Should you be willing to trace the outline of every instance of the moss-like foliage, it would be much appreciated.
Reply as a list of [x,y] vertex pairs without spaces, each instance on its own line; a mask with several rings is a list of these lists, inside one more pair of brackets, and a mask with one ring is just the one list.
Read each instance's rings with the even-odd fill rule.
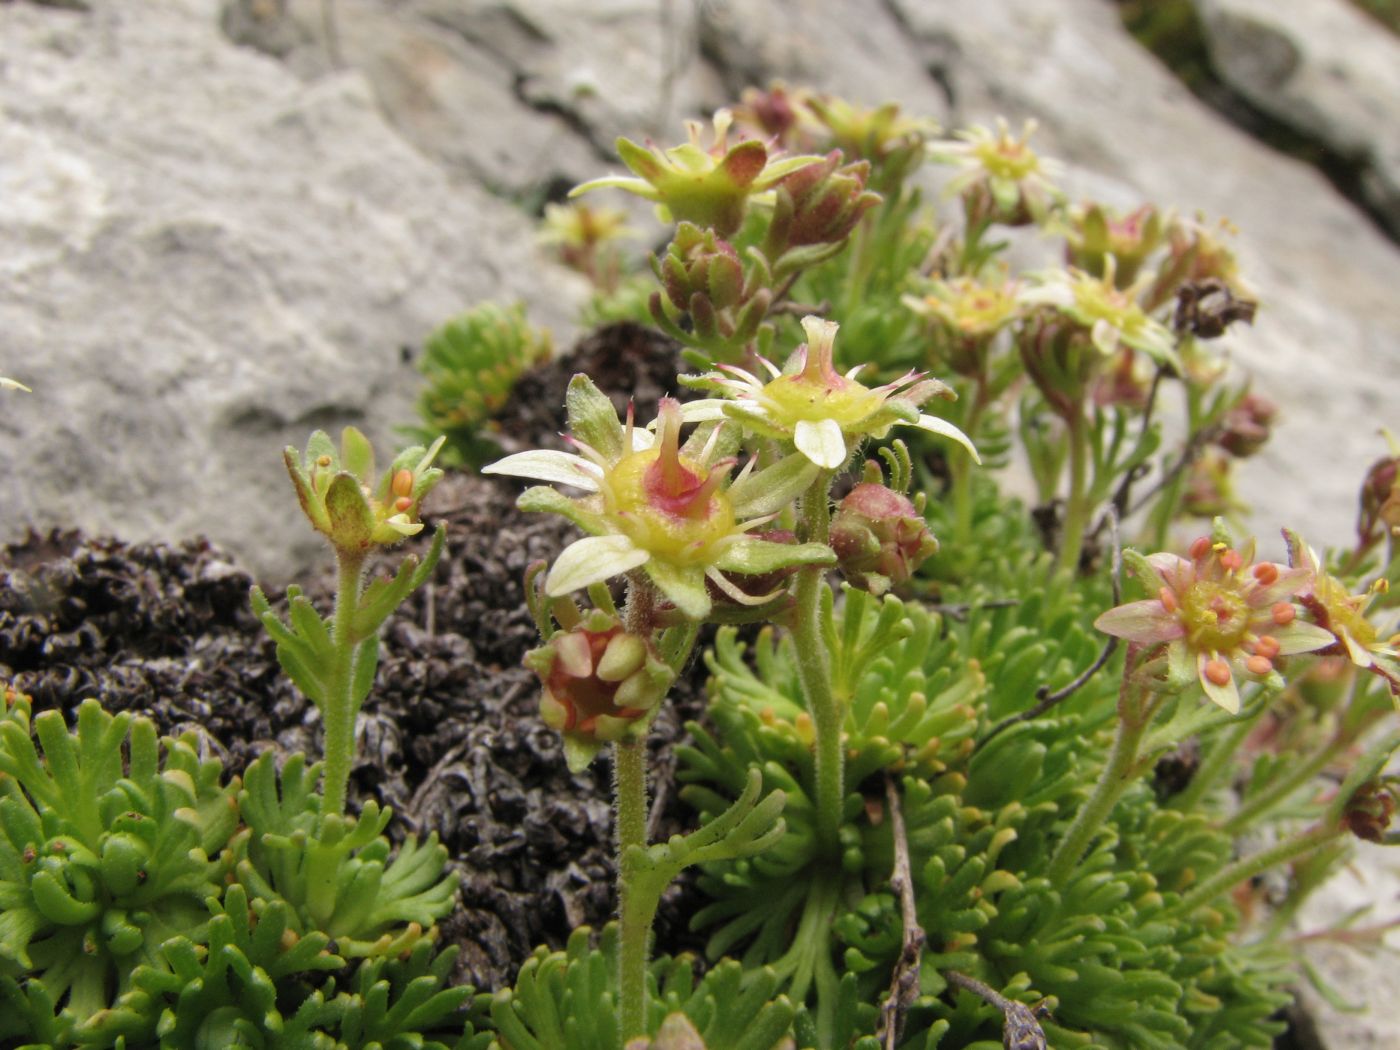
[[532,327],[526,319],[523,303],[506,308],[488,302],[445,323],[427,338],[419,365],[427,383],[419,398],[419,413],[424,425],[417,433],[429,442],[441,434],[447,437],[442,461],[448,465],[478,466],[500,452],[484,430],[492,414],[502,407],[519,377],[530,368],[548,359],[554,353],[549,331]]
[[[491,1050],[594,1050],[621,1045],[617,1011],[617,927],[608,926],[594,945],[592,931],[585,927],[573,932],[564,951],[539,950],[524,964],[514,989],[499,992],[492,1003],[492,1018],[498,1033]],[[698,1045],[679,1042],[678,1024],[672,1023],[667,1040],[649,1050],[783,1050],[796,1011],[787,997],[774,997],[779,980],[770,970],[745,969],[731,959],[714,967],[696,982],[692,960],[683,958],[654,960],[648,978],[647,1031],[656,1037],[671,1014],[682,1013],[702,1041]]]
[[1117,676],[1107,668],[1052,713],[990,733],[1001,720],[1033,705],[1038,686],[1060,687],[1095,659],[1101,645],[1084,626],[1101,583],[1057,578],[1028,530],[1013,544],[980,555],[976,585],[939,584],[951,615],[853,592],[826,619],[834,682],[845,706],[849,795],[840,869],[819,863],[813,831],[810,753],[802,736],[806,716],[791,646],[765,633],[754,647],[752,666],[732,635],[721,634],[712,657],[712,731],[692,725],[696,746],[683,750],[685,796],[707,817],[727,802],[747,768],[762,768],[766,786],[785,790],[787,834],[757,858],[706,867],[701,883],[714,902],[694,916],[696,927],[712,927],[709,954],[740,953],[746,966],[769,965],[792,997],[812,1004],[798,1021],[799,1046],[865,1046],[901,947],[901,912],[887,885],[895,856],[882,782],[891,774],[900,792],[921,925],[927,933],[919,998],[910,1013],[901,1047],[965,1047],[999,1037],[1001,1012],[941,977],[948,969],[970,974],[1014,1001],[1050,1006],[1043,1028],[1056,1047],[1264,1047],[1279,1027],[1270,1018],[1286,999],[1280,951],[1231,946],[1235,909],[1223,898],[1207,912],[1173,913],[1182,890],[1231,858],[1231,838],[1202,814],[1169,809],[1145,781],[1129,792],[1063,885],[1048,880],[1049,858],[1097,775],[1111,722]]
[[165,740],[162,758],[153,723],[147,719],[108,714],[92,699],[79,706],[76,729],[70,733],[60,712],[41,713],[31,724],[29,698],[11,693],[0,727],[0,906],[0,966],[31,978],[26,1000],[42,1015],[40,1004],[65,1002],[71,1018],[81,1023],[126,990],[134,967],[160,964],[159,946],[174,934],[199,928],[205,921],[204,897],[217,893],[228,866],[220,855],[238,823],[233,790],[222,782],[220,762],[200,758],[193,739]]
[[270,752],[250,765],[238,803],[246,824],[234,843],[236,876],[256,898],[288,902],[292,926],[300,933],[321,932],[335,939],[336,950],[347,957],[390,956],[411,949],[455,903],[456,875],[445,872],[446,852],[433,834],[421,844],[411,835],[391,860],[391,844],[382,834],[392,814],[370,801],[356,819],[321,815],[321,801],[315,790],[321,765],[307,765],[302,755],[290,756],[279,778]]

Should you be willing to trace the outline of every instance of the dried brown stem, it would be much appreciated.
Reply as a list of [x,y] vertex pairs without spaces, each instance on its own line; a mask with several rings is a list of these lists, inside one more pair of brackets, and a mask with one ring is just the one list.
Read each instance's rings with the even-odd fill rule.
[[949,970],[942,973],[948,982],[977,996],[1003,1013],[1003,1050],[1047,1050],[1046,1038],[1037,1020],[1046,1013],[1043,1003],[1034,1008],[1023,1003],[1008,999],[981,981],[957,971]]
[[893,971],[890,991],[882,1007],[878,1033],[885,1050],[894,1050],[902,1032],[907,1011],[918,996],[921,953],[926,934],[918,922],[907,836],[899,794],[894,778],[887,772],[885,776],[885,790],[894,848],[894,861],[890,884],[900,900],[903,932],[901,951]]

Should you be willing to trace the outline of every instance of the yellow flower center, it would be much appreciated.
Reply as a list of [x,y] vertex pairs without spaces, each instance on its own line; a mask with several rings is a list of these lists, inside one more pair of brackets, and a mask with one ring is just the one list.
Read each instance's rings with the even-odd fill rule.
[[843,429],[852,429],[879,409],[884,400],[881,396],[858,382],[833,373],[821,379],[805,375],[782,376],[769,382],[758,396],[768,415],[776,424],[789,428],[801,421],[835,420]]
[[979,144],[975,151],[979,163],[993,177],[1019,182],[1039,170],[1039,157],[1025,143],[1003,137],[996,140]]
[[625,455],[605,476],[602,487],[609,519],[638,546],[661,560],[682,566],[712,562],[717,553],[713,544],[737,532],[732,506],[726,495],[711,482],[706,468],[684,456],[676,456],[674,461],[662,462],[662,448],[653,448]]
[[1202,581],[1194,584],[1181,596],[1180,615],[1191,647],[1196,650],[1223,653],[1233,652],[1241,646],[1249,630],[1249,608],[1242,594],[1236,589],[1217,582]]

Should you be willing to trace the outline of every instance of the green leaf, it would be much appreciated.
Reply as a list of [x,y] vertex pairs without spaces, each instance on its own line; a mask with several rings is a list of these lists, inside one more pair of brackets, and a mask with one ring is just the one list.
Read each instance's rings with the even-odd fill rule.
[[784,510],[812,486],[820,470],[806,455],[794,452],[771,466],[751,474],[730,486],[726,492],[739,518],[761,517]]
[[716,567],[722,570],[748,574],[761,574],[801,565],[834,565],[836,561],[835,553],[826,545],[817,543],[787,544],[757,539],[746,539],[729,546],[716,562]]
[[673,603],[681,614],[693,620],[703,620],[711,611],[711,601],[708,594],[703,570],[698,567],[679,567],[652,557],[643,566],[644,570],[666,599]]
[[566,404],[569,427],[573,436],[590,446],[612,463],[632,450],[623,448],[624,432],[612,403],[585,374],[578,373],[570,381],[566,396]]
[[353,426],[346,426],[342,432],[341,447],[341,469],[353,474],[363,484],[370,485],[374,484],[374,469],[375,457],[372,445],[362,432]]

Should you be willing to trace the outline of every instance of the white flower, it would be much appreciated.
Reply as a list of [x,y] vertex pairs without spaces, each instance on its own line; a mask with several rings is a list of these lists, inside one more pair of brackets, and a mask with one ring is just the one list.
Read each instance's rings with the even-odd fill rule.
[[829,470],[840,468],[850,456],[852,445],[867,437],[882,437],[895,425],[910,425],[956,440],[980,463],[975,446],[959,428],[940,418],[917,411],[932,396],[954,397],[947,385],[912,371],[894,382],[872,389],[856,381],[861,365],[841,376],[833,366],[833,344],[838,325],[811,315],[801,321],[808,338],[781,371],[769,361],[759,359],[772,378],[766,382],[739,366],[719,365],[720,371],[693,379],[689,382],[728,394],[736,400],[707,399],[684,407],[687,420],[733,418],[762,435],[787,440],[815,466]]

